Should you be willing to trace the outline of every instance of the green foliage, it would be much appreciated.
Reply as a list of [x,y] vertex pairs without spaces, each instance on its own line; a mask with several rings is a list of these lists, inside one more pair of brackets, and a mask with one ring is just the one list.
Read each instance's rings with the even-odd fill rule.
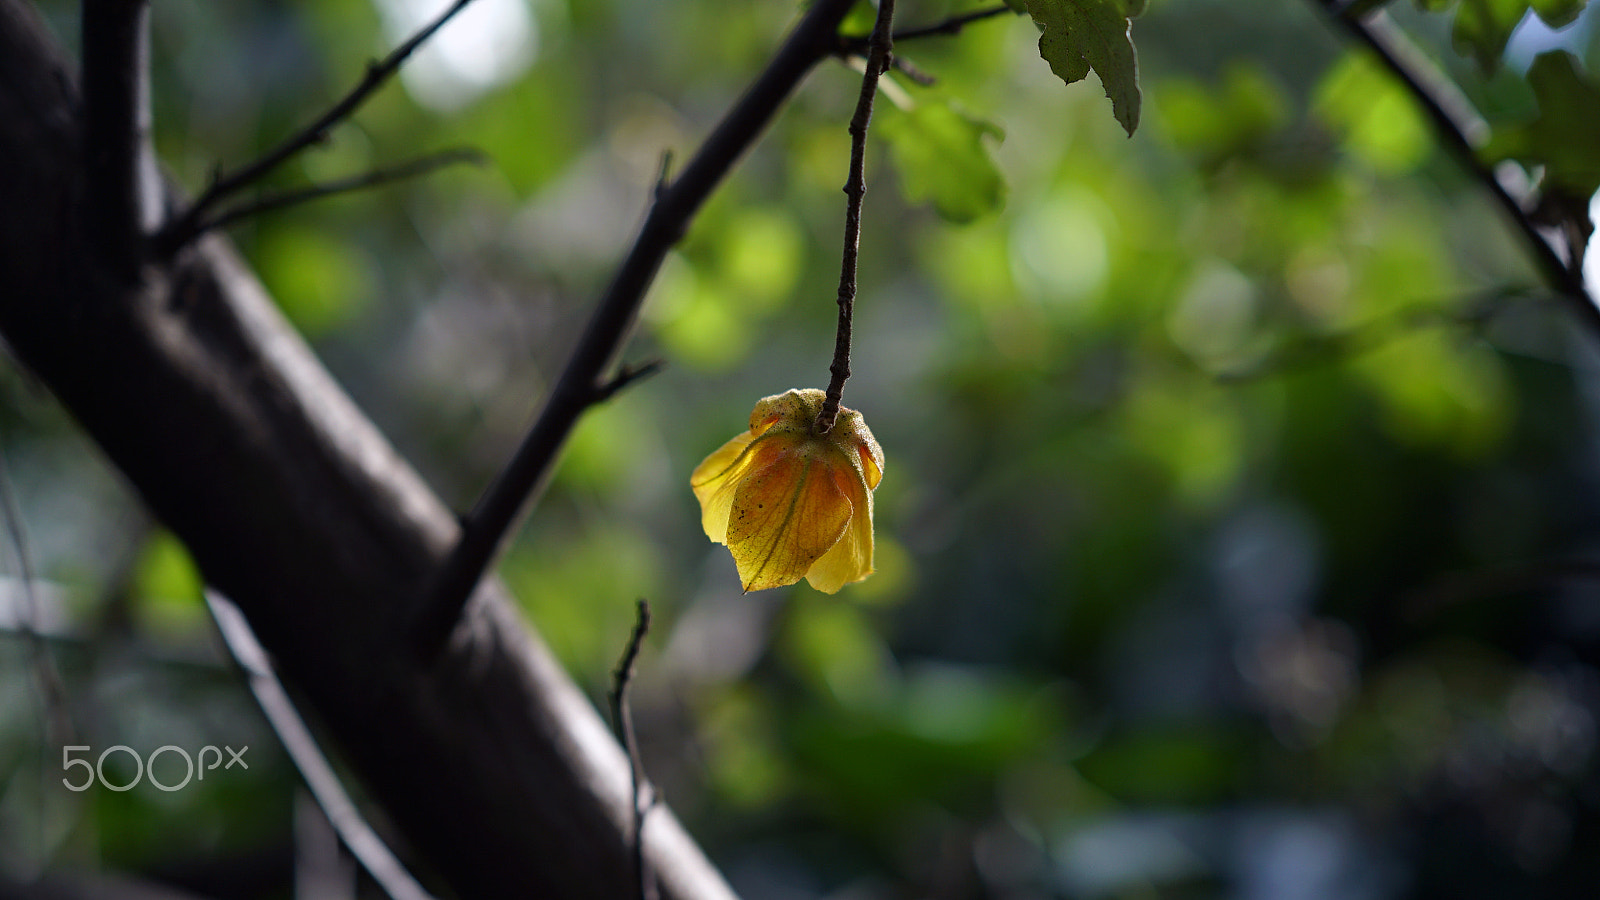
[[[1492,73],[1499,65],[1512,32],[1531,10],[1547,25],[1558,27],[1572,22],[1584,8],[1588,0],[1461,0],[1455,14],[1452,37],[1455,50],[1462,55],[1472,57],[1484,73]],[[1416,0],[1418,7],[1426,11],[1435,12],[1449,8],[1449,0]]]
[[168,639],[181,639],[190,637],[206,628],[207,617],[202,597],[203,582],[185,547],[170,532],[158,531],[147,540],[138,558],[133,575],[133,586],[144,627]]
[[1600,188],[1600,105],[1600,89],[1589,76],[1580,69],[1575,58],[1564,50],[1539,54],[1527,74],[1527,81],[1538,101],[1540,114],[1532,121],[1498,129],[1486,152],[1495,158],[1508,158],[1543,166],[1550,184],[1580,197],[1588,197]]
[[924,100],[905,110],[887,111],[880,121],[881,132],[889,142],[895,165],[908,199],[917,202],[931,202],[942,217],[953,223],[966,223],[999,209],[1004,201],[1005,183],[991,156],[987,138],[1003,139],[1003,132],[992,123],[967,114],[946,101]]
[[1100,79],[1107,97],[1112,101],[1113,114],[1131,138],[1139,122],[1141,102],[1136,53],[1131,37],[1131,19],[1143,12],[1144,0],[1027,0],[1027,10],[1042,32],[1039,42],[1039,51],[1054,73],[1069,85],[1085,78],[1092,69]]
[[[1360,53],[1336,56],[1302,4],[1166,2],[1141,22],[1138,52],[1149,94],[1136,140],[1124,138],[1141,106],[1126,22],[1137,4],[1010,1],[1044,23],[1067,73],[1102,78],[1117,118],[1092,91],[1066,91],[1038,62],[1035,24],[1004,15],[895,50],[940,81],[907,111],[883,100],[873,126],[849,405],[867,415],[890,460],[877,501],[877,574],[830,599],[806,587],[741,597],[726,551],[705,541],[685,478],[764,394],[823,381],[832,343],[849,116],[860,76],[843,65],[822,66],[700,216],[658,277],[625,360],[665,357],[669,367],[587,415],[500,573],[567,669],[599,699],[644,595],[657,613],[633,694],[651,780],[746,896],[1218,897],[1239,884],[1316,900],[1355,885],[1464,899],[1581,895],[1593,885],[1600,632],[1592,615],[1596,477],[1588,341],[1541,287],[1501,215],[1443,152],[1401,89]],[[233,231],[253,267],[359,401],[448,502],[464,510],[514,446],[646,208],[664,149],[679,165],[772,51],[792,5],[538,1],[539,47],[525,70],[452,108],[431,107],[403,80],[282,180],[297,185],[456,142],[479,144],[495,165],[273,214]],[[94,744],[274,743],[230,670],[190,662],[204,622],[191,563],[166,534],[127,526],[137,502],[22,375],[4,379],[7,460],[48,597],[67,617],[60,655],[70,692],[99,704]],[[182,186],[197,190],[215,162],[242,162],[342,89],[389,43],[369,2],[156,5],[156,139]],[[41,795],[39,724],[24,646],[0,641],[0,833],[66,868],[114,863],[149,873],[288,845],[295,779],[282,759],[192,794]],[[1444,65],[1488,121],[1487,161],[1512,160],[1584,200],[1597,187],[1594,79],[1566,52],[1480,80],[1475,64]],[[1580,4],[1420,1],[1476,28],[1457,43],[1476,60],[1498,59],[1521,8],[1558,23]],[[1455,60],[1447,22],[1393,10],[1428,57]],[[897,19],[910,28],[978,4],[902,4]],[[1098,50],[1080,23],[1110,23]],[[867,2],[847,34],[871,27]]]
[[1379,171],[1398,174],[1414,170],[1430,153],[1433,139],[1406,92],[1365,55],[1350,55],[1325,76],[1319,90],[1316,108],[1326,122],[1341,135],[1345,148]]

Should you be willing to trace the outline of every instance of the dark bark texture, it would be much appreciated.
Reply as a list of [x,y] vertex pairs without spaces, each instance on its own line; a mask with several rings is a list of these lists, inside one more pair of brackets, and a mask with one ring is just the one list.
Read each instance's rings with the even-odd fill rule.
[[[209,235],[162,264],[141,264],[130,273],[97,241],[96,203],[85,174],[84,126],[75,70],[23,0],[0,0],[0,329],[11,352],[55,393],[164,523],[187,544],[209,583],[237,602],[309,716],[359,775],[423,866],[423,880],[463,897],[627,897],[631,892],[629,766],[598,714],[520,619],[497,581],[481,586],[444,653],[429,665],[420,664],[407,634],[422,591],[459,534],[455,519],[325,372],[224,238]],[[720,898],[732,894],[665,807],[656,807],[645,820],[646,855],[666,898]]]

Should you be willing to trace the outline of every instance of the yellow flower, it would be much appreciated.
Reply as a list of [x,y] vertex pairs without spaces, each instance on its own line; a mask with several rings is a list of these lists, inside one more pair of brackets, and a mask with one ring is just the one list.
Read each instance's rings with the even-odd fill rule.
[[702,526],[711,540],[729,546],[745,592],[793,584],[804,576],[816,589],[832,594],[845,584],[861,580],[873,572],[873,492],[882,477],[883,453],[858,412],[840,407],[834,428],[820,435],[813,425],[826,396],[820,389],[791,390],[759,400],[751,415],[749,432],[739,434],[705,459],[691,475],[691,486],[702,507]]

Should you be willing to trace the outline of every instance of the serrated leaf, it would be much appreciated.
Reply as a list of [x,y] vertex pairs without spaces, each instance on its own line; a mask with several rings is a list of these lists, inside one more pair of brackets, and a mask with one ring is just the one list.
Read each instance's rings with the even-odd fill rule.
[[1494,159],[1512,158],[1523,162],[1544,166],[1547,184],[1587,197],[1600,188],[1600,114],[1600,88],[1586,78],[1572,55],[1565,51],[1552,51],[1538,55],[1528,72],[1527,79],[1539,105],[1538,117],[1518,127],[1499,130],[1486,151]]
[[1004,135],[995,124],[968,115],[941,101],[925,101],[910,110],[889,109],[881,125],[907,198],[913,202],[931,202],[943,219],[962,224],[996,210],[1003,204],[1005,184],[991,156],[986,135],[1000,140]]
[[1135,48],[1130,36],[1131,18],[1144,10],[1145,0],[1027,0],[1029,14],[1043,31],[1039,42],[1040,54],[1050,64],[1051,70],[1069,85],[1085,78],[1091,69],[1097,74],[1113,107],[1114,116],[1131,137],[1137,126],[1141,104]]

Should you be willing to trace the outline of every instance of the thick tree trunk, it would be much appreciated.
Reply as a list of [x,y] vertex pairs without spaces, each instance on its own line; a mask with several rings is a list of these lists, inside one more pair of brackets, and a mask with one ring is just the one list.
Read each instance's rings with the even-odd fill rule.
[[[419,854],[462,897],[631,897],[629,766],[598,715],[517,616],[498,582],[481,587],[459,636],[431,669],[418,666],[406,628],[425,585],[458,532],[455,520],[325,372],[224,239],[207,237],[167,266],[146,265],[132,278],[90,244],[92,203],[83,177],[80,110],[72,68],[22,0],[0,0],[0,329],[13,353],[55,392],[160,517],[188,545],[208,581],[238,603],[282,673]],[[732,894],[664,806],[647,816],[645,847],[665,898],[718,898]]]

